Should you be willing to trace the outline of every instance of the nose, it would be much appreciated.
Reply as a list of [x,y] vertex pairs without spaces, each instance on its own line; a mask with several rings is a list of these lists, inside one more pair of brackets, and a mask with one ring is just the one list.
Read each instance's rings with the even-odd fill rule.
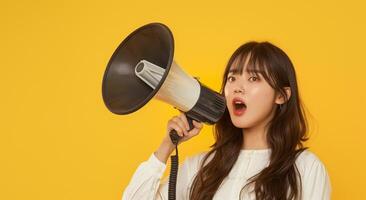
[[234,89],[234,93],[244,93],[244,89],[242,87],[238,86],[237,85]]

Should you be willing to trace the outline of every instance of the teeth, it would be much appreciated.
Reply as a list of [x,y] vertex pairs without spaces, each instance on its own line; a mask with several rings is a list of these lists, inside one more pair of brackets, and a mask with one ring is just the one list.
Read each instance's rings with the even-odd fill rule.
[[241,104],[246,105],[242,102],[238,102],[240,101],[234,103],[237,104]]
[[234,103],[237,109],[238,108],[244,108],[242,107],[246,108],[246,104],[242,102],[238,101],[235,101]]

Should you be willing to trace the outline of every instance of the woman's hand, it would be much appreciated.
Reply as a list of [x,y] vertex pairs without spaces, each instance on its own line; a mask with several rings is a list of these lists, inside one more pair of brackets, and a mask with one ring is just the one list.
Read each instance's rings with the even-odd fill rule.
[[169,135],[170,131],[174,129],[181,138],[178,143],[179,144],[186,141],[199,134],[199,133],[203,127],[203,123],[193,120],[192,124],[193,122],[194,127],[192,130],[188,131],[189,130],[189,126],[187,118],[185,114],[186,113],[181,112],[181,114],[177,116],[172,117],[168,122],[167,127],[167,131],[162,143],[161,144],[159,148],[156,152],[154,152],[156,157],[161,161],[165,163],[170,155],[174,150],[175,146],[172,142]]
[[188,120],[185,114],[186,113],[181,112],[181,114],[177,116],[172,117],[168,122],[167,126],[167,130],[166,137],[165,139],[169,139],[170,141],[170,134],[169,136],[170,131],[174,129],[181,138],[178,144],[179,144],[186,141],[199,134],[203,126],[203,124],[194,120],[192,121],[194,126],[192,130],[188,131],[190,127],[189,126]]

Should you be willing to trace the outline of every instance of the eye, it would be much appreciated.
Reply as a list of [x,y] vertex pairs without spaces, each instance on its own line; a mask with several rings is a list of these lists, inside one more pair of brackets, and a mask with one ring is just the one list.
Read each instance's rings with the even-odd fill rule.
[[252,79],[254,81],[260,80],[258,79],[260,78],[253,76],[248,79],[251,80]]
[[231,76],[228,76],[227,79],[230,83],[231,82],[235,80],[235,77]]

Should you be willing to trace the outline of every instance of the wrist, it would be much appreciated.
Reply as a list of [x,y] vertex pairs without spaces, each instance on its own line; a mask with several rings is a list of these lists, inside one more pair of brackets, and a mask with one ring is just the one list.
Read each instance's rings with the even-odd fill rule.
[[166,163],[169,157],[174,150],[175,149],[175,145],[170,141],[170,137],[169,140],[165,139],[163,141],[160,145],[159,147],[154,153],[157,158],[164,163]]

